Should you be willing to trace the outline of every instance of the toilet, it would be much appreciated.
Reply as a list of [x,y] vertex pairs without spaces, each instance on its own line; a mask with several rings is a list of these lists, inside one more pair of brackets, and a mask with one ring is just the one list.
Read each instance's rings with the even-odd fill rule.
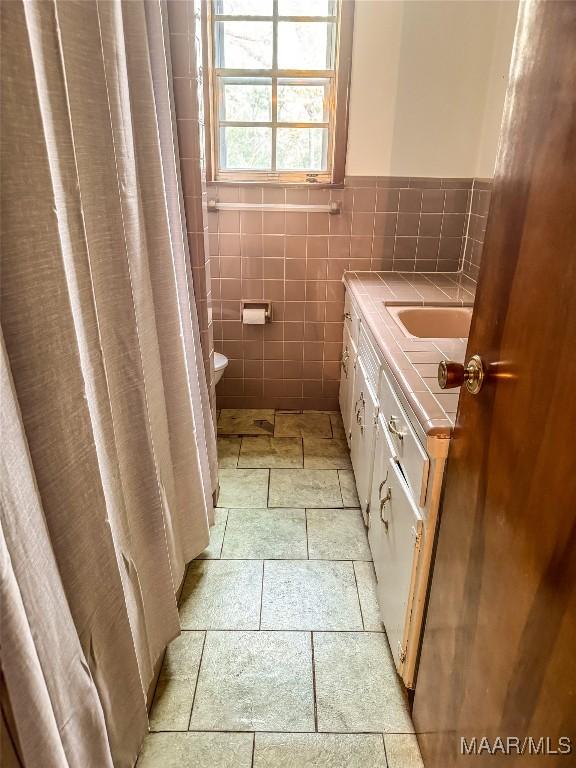
[[215,376],[214,381],[216,385],[222,377],[225,370],[228,364],[228,358],[224,355],[218,352],[214,352],[214,368]]

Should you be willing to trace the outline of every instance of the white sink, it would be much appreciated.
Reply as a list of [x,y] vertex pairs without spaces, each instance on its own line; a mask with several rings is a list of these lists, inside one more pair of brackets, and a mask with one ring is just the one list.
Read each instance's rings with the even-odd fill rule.
[[416,306],[412,305],[398,306],[389,306],[385,307],[399,326],[407,336],[422,338],[468,338],[472,315],[472,307],[448,306]]

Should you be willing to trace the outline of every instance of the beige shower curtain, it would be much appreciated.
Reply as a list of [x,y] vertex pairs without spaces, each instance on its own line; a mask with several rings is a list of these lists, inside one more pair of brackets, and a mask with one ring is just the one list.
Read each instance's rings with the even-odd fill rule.
[[2,329],[1,386],[2,471],[0,562],[2,612],[1,643],[3,721],[25,766],[93,768],[133,766],[147,726],[146,693],[165,645],[180,632],[175,596],[187,563],[207,545],[215,475],[215,446],[182,223],[165,28],[165,11],[160,0],[27,0],[2,3],[1,228],[0,316]]

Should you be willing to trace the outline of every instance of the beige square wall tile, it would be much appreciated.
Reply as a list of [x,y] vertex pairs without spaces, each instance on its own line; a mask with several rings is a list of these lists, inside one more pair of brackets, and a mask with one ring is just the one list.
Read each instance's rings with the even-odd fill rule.
[[388,768],[424,768],[424,764],[422,760],[416,736],[411,734],[386,734],[384,738],[385,742],[386,753],[388,761]]
[[257,558],[262,559],[307,559],[306,521],[304,509],[276,509],[244,509],[230,510],[222,555],[224,558],[239,559]]
[[337,633],[325,632],[313,634],[318,728],[322,732],[348,732],[413,733],[413,728],[385,634],[375,633]]
[[255,733],[254,768],[294,768],[298,767],[315,768],[377,768],[386,768],[386,759],[382,737],[375,734],[293,734]]
[[252,763],[253,735],[248,733],[155,733],[146,736],[137,764],[138,768],[183,768],[187,766],[210,766],[210,768],[250,768]]
[[228,435],[271,435],[274,431],[274,423],[275,413],[273,409],[221,409],[217,425],[219,434]]
[[303,441],[304,453],[304,467],[311,469],[351,469],[351,463],[349,451],[345,439],[329,438],[305,437]]
[[264,436],[243,437],[238,466],[244,468],[302,468],[303,464],[302,453],[302,438],[283,438]]
[[353,470],[338,470],[338,474],[343,502],[343,507],[360,507],[360,503],[358,498]]
[[236,468],[240,449],[241,438],[233,436],[218,436],[217,440],[218,456],[218,463],[220,468]]
[[262,574],[263,563],[258,560],[195,560],[189,566],[182,592],[179,611],[182,628],[187,629],[255,629],[259,628]]
[[298,437],[313,436],[327,438],[332,438],[332,429],[328,413],[312,412],[306,412],[301,414],[277,414],[275,426],[274,436],[279,437]]
[[337,470],[281,469],[271,469],[268,507],[291,507],[302,508],[313,507],[317,508],[326,507],[342,507],[342,498]]
[[373,631],[380,632],[384,631],[376,592],[377,584],[374,570],[373,563],[369,562],[355,562],[354,567],[364,626],[365,631]]
[[263,583],[261,625],[263,629],[316,630],[362,630],[362,622],[352,562],[304,561],[265,561]]
[[203,552],[198,555],[198,559],[216,559],[220,558],[222,546],[228,513],[228,509],[216,508],[214,511],[215,520],[209,531],[210,539],[208,547]]
[[219,505],[226,508],[259,508],[266,507],[268,502],[268,493],[269,469],[221,469],[219,473],[220,490],[218,501]]
[[307,526],[309,555],[309,559],[338,560],[368,560],[372,559],[365,528],[360,510],[350,509],[307,509]]
[[256,631],[258,632],[208,632],[191,720],[191,730],[314,731],[314,715],[311,642],[309,633]]

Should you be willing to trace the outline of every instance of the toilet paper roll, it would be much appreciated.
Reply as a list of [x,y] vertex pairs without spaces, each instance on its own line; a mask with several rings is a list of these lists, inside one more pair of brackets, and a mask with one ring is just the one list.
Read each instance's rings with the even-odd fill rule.
[[266,319],[265,314],[265,308],[243,308],[243,324],[265,324]]

